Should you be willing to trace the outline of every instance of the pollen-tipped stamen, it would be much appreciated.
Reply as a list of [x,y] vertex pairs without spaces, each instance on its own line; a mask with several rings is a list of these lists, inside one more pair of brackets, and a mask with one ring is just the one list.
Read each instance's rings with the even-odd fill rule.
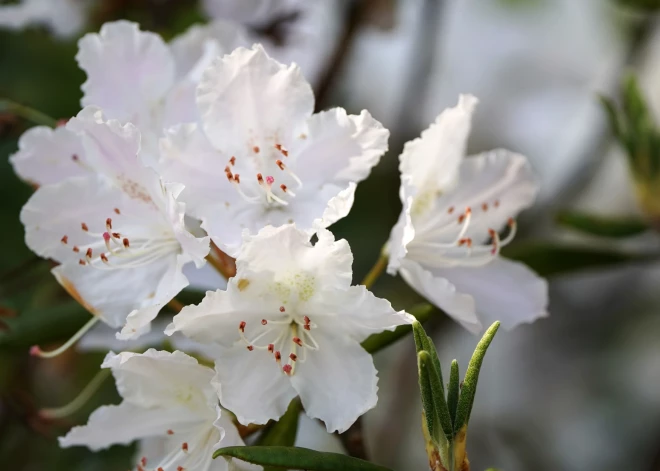
[[61,354],[70,348],[74,344],[87,332],[99,321],[99,317],[92,317],[85,325],[68,340],[66,342],[56,349],[51,351],[43,351],[39,346],[35,345],[30,348],[30,353],[32,356],[36,356],[40,358],[52,358]]

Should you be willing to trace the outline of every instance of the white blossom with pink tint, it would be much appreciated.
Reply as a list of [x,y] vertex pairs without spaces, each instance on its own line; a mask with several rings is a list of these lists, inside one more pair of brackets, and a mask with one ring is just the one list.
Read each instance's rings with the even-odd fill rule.
[[548,300],[547,283],[523,264],[499,257],[500,249],[514,238],[516,225],[513,219],[522,210],[532,205],[538,190],[538,184],[525,157],[505,150],[496,150],[465,158],[472,113],[478,101],[474,96],[461,95],[457,107],[446,109],[427,130],[423,131],[421,137],[407,143],[400,158],[402,213],[389,239],[389,274],[399,273],[417,291],[474,333],[498,319],[506,329],[546,316]]
[[242,248],[237,260],[237,275],[229,280],[227,291],[209,292],[199,305],[185,307],[166,330],[167,335],[178,331],[198,342],[217,344],[224,351],[216,360],[216,384],[222,405],[236,414],[240,423],[263,423],[282,416],[293,398],[299,394],[308,416],[324,420],[328,431],[344,431],[362,414],[377,404],[377,373],[371,357],[359,344],[369,335],[410,323],[414,318],[404,312],[396,312],[387,300],[377,298],[363,286],[351,286],[353,256],[346,240],[335,241],[330,231],[320,229],[317,243],[312,246],[308,233],[289,224],[276,228],[269,226],[253,236],[245,234]]
[[73,177],[57,183],[40,187],[22,209],[21,218],[26,230],[26,244],[39,255],[60,263],[52,272],[65,289],[94,315],[113,327],[123,327],[120,337],[131,338],[144,332],[163,305],[170,301],[188,282],[182,271],[183,265],[191,261],[200,267],[209,249],[208,238],[195,238],[184,226],[184,205],[176,200],[183,187],[179,184],[164,184],[154,171],[143,164],[140,155],[140,133],[132,124],[122,125],[116,120],[105,120],[101,112],[87,107],[67,124],[67,129],[77,133],[84,149],[86,165],[92,170],[87,176]]
[[202,220],[202,226],[220,248],[233,256],[237,253],[243,230],[257,231],[267,225],[294,223],[303,230],[313,232],[315,227],[326,227],[347,215],[352,204],[355,183],[365,179],[387,149],[388,131],[364,110],[359,116],[349,115],[340,107],[312,115],[315,96],[296,65],[286,66],[270,58],[261,46],[257,45],[250,49],[239,48],[229,55],[218,59],[205,71],[197,90],[197,103],[201,119],[200,123],[177,126],[169,130],[162,142],[159,169],[164,178],[179,181],[187,186],[181,197],[188,204],[191,214]]
[[[217,396],[211,383],[214,373],[212,369],[198,364],[197,360],[179,351],[172,353],[150,349],[143,354],[124,352],[117,355],[108,353],[101,368],[110,368],[115,378],[118,391],[123,400],[119,405],[102,406],[92,413],[86,425],[75,427],[59,440],[61,447],[85,446],[95,451],[117,444],[129,444],[137,440],[141,442],[141,452],[136,465],[137,469],[171,471],[224,471],[231,469],[224,459],[213,460],[212,455],[220,447],[245,445],[235,426],[219,406]],[[235,460],[231,463],[239,469],[256,469],[252,466]]]

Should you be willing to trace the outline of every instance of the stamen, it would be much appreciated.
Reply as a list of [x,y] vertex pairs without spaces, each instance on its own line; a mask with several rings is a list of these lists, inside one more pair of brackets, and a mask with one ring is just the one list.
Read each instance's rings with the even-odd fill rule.
[[242,333],[244,333],[246,325],[246,323],[245,321],[241,321],[239,325],[239,331]]
[[292,365],[291,365],[287,363],[282,368],[285,374],[290,375],[292,374],[292,369],[293,369]]
[[108,259],[106,255],[103,253],[101,253],[100,258],[102,261],[104,263],[109,265]]
[[128,238],[124,238],[123,241],[123,246],[128,249],[130,247],[130,243]]
[[248,351],[252,351],[254,350],[254,346],[250,345],[248,345],[247,348]]
[[81,225],[81,229],[86,232],[89,230],[87,225],[85,224],[87,223],[82,222]]
[[118,215],[119,215],[121,214],[119,209],[118,208],[114,208],[114,212]]
[[293,337],[292,340],[294,343],[302,347],[303,345],[301,339],[298,337]]
[[79,394],[79,395],[66,405],[58,408],[47,408],[39,410],[39,415],[41,418],[53,420],[54,419],[60,419],[71,415],[76,412],[87,403],[87,402],[98,390],[105,380],[111,375],[111,369],[101,369],[94,377]]
[[252,150],[253,150],[254,153],[258,153],[260,152],[260,148],[258,146],[254,146]]
[[285,312],[285,308],[284,306],[280,306],[279,311],[283,313]]
[[273,353],[274,351],[274,344],[269,344],[267,348],[267,349],[269,353]]
[[302,182],[298,176],[294,173],[280,160],[276,160],[276,163],[280,170],[284,171],[288,174],[295,180],[299,187],[303,186]]
[[39,346],[35,345],[30,348],[30,355],[42,358],[52,358],[57,356],[64,352],[74,344],[88,331],[99,321],[99,318],[94,316],[77,332],[67,341],[57,349],[50,351],[42,351]]
[[174,433],[175,432],[171,429],[168,429],[166,433],[169,435],[173,435]]
[[61,238],[61,243],[65,245],[68,243],[68,237],[69,236],[65,235]]
[[235,156],[232,156],[229,161],[230,165],[233,166],[235,165],[236,160]]
[[274,355],[275,357],[276,362],[278,362],[278,364],[281,360],[281,355],[280,351],[275,351]]
[[106,229],[110,232],[112,229],[112,220],[111,218],[107,218],[106,221]]
[[267,199],[269,203],[273,200],[283,205],[288,205],[288,202],[285,201],[278,197],[273,193],[271,189],[274,179],[272,176],[267,176],[265,182],[261,173],[257,173],[257,178],[258,184],[265,190]]
[[72,249],[73,252],[78,253],[79,253],[80,250],[78,246],[74,246]]
[[147,464],[147,459],[146,457],[142,457],[140,462],[142,466],[146,466]]
[[262,319],[261,322],[262,325],[267,325],[268,321],[266,319]]
[[292,352],[289,356],[290,359],[295,362],[297,359],[297,355],[293,353]]
[[89,260],[91,260],[93,256],[92,248],[88,248],[86,252],[86,258]]
[[188,443],[186,442],[185,441],[182,445],[182,449],[185,453],[186,452],[188,451]]

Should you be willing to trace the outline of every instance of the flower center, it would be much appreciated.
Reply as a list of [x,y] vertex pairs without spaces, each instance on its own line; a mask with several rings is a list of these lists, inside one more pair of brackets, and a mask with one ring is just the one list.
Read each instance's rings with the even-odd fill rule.
[[[437,242],[437,237],[447,234],[447,230],[453,230],[444,223],[437,229],[425,230],[420,236],[410,247],[410,253],[412,257],[418,256],[426,263],[440,267],[451,266],[483,266],[498,256],[501,249],[512,241],[516,234],[517,224],[513,218],[509,218],[507,224],[508,232],[503,239],[495,229],[488,228],[483,237],[476,241],[471,237],[466,237],[474,216],[472,208],[468,207],[455,219],[458,226],[458,232],[451,242]],[[489,205],[484,202],[481,207],[482,212],[488,211]],[[495,201],[492,205],[495,209],[499,207],[499,201]],[[446,212],[450,214],[454,213],[454,208],[450,207]]]
[[[253,145],[251,154],[239,159],[235,155],[230,158],[225,168],[225,172],[228,182],[233,185],[244,200],[250,203],[287,206],[290,202],[286,200],[296,196],[292,188],[298,189],[302,187],[302,180],[281,160],[289,155],[288,151],[280,144],[276,144],[271,148],[263,148]],[[241,174],[254,175],[247,178],[241,178]]]
[[[76,245],[72,246],[72,251],[85,257],[79,259],[79,265],[88,266],[99,269],[114,269],[135,268],[149,264],[170,253],[177,252],[180,248],[179,243],[171,232],[164,230],[163,235],[154,237],[137,236],[129,238],[123,233],[114,231],[112,218],[107,218],[105,224],[106,231],[99,233],[90,231],[88,226],[85,222],[81,222],[81,231],[92,240],[89,244],[80,246]],[[68,245],[68,236],[64,235],[61,239],[61,244]],[[121,215],[120,209],[115,208],[115,214]]]
[[[246,344],[247,350],[251,352],[257,350],[266,351],[268,355],[272,355],[277,364],[282,368],[283,373],[290,376],[295,374],[296,363],[305,362],[307,355],[307,350],[315,351],[320,349],[312,334],[312,329],[319,327],[313,323],[307,315],[302,316],[287,314],[283,305],[279,309],[281,314],[286,314],[283,318],[279,315],[276,319],[270,320],[265,318],[261,320],[260,325],[254,327],[250,326],[249,333],[253,335],[251,339],[246,332],[248,326],[246,321],[240,321],[239,326],[239,335],[242,342]],[[288,353],[286,363],[282,364],[282,356]]]

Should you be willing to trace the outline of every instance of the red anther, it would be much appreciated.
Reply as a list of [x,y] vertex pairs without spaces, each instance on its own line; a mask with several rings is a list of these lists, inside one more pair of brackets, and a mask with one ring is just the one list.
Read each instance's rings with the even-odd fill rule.
[[113,238],[115,238],[119,239],[121,237],[120,233],[116,232],[113,232],[112,235]]
[[186,442],[185,441],[182,445],[182,449],[185,453],[186,452],[188,451],[188,443]]
[[246,322],[245,321],[241,321],[239,325],[239,330],[242,332],[244,332],[246,326]]
[[145,471],[143,467],[139,464],[137,466],[137,471]]
[[107,218],[106,221],[106,226],[109,230],[112,229],[112,220],[111,218]]
[[267,176],[266,179],[267,184],[271,185],[273,184],[275,180],[274,177],[270,176]]
[[77,162],[79,159],[78,155],[77,154],[73,154],[71,158],[72,158],[72,160]]
[[232,173],[230,167],[228,166],[227,165],[224,169],[225,173],[230,174]]
[[65,235],[61,238],[61,242],[64,244],[67,244],[68,242],[68,237],[69,236]]
[[516,224],[515,220],[513,218],[509,218],[508,221],[508,225],[512,227]]
[[295,362],[297,359],[297,355],[293,353],[292,352],[289,356],[290,359]]
[[128,238],[124,238],[123,241],[123,245],[125,248],[129,248],[130,244],[130,242]]
[[285,313],[285,308],[284,306],[280,306],[279,311],[283,313],[284,311]]
[[452,214],[453,213],[455,208],[452,205],[449,209],[448,207],[448,214]]
[[235,174],[234,176],[234,180],[236,183],[240,183],[240,174]]
[[63,119],[58,119],[56,122],[56,127],[60,127],[66,125],[69,119],[67,118],[61,118]]
[[105,263],[108,263],[108,259],[106,255],[103,252],[100,256],[101,260]]
[[260,148],[258,146],[254,146],[252,150],[253,150],[254,153],[258,153],[260,152]]
[[276,165],[282,170],[284,170],[284,165],[282,161],[278,159],[277,161],[276,159]]
[[103,236],[104,241],[109,242],[111,238],[111,236],[108,232],[104,232],[102,236]]
[[262,325],[267,325],[267,323],[268,323],[266,319],[262,319],[261,322]]
[[77,254],[80,250],[78,246],[74,246],[72,249],[74,253],[75,251]]
[[146,457],[142,457],[140,462],[142,466],[146,466],[147,464],[147,459]]
[[306,324],[302,327],[306,330],[309,331],[311,330],[311,326],[308,324]]
[[175,432],[171,429],[168,429],[167,432],[168,435],[173,435],[174,433]]
[[467,244],[468,248],[471,248],[472,246],[472,239],[470,238],[467,239]]
[[471,213],[471,207],[467,207],[465,211],[466,216],[467,215]]
[[458,223],[461,224],[462,224],[465,218],[465,214],[461,214],[458,219]]
[[261,173],[258,173],[257,175],[257,179],[260,184],[264,183],[263,182],[263,177]]
[[500,203],[499,200],[497,200],[492,204],[496,207],[499,207]]
[[287,191],[287,186],[285,184],[281,184],[280,187],[282,191],[286,193]]
[[29,353],[32,356],[38,356],[41,354],[41,350],[39,346],[35,345],[30,348]]
[[120,210],[118,208],[114,208],[114,212],[119,215],[120,214]]
[[488,209],[488,205],[487,203],[483,203],[482,205],[482,209],[483,211],[487,211]]
[[303,345],[301,339],[298,337],[293,337],[292,340],[294,343],[302,347]]
[[229,161],[232,166],[234,166],[236,161],[236,160],[235,156],[232,156]]
[[305,325],[307,325],[311,323],[311,321],[309,317],[305,315],[303,318]]
[[232,173],[230,172],[226,172],[226,176],[227,178],[230,182],[234,179]]
[[93,255],[92,249],[91,247],[87,249],[86,254],[86,258],[91,259]]
[[292,366],[288,364],[287,364],[282,367],[282,368],[284,372],[288,375],[290,375],[292,371]]
[[276,143],[274,147],[279,151],[283,150],[282,149],[282,145],[278,143]]
[[159,471],[164,471],[162,467],[160,467],[156,470]]
[[281,153],[286,157],[288,157],[288,151],[284,149],[281,149]]
[[268,347],[268,351],[269,353],[273,353],[274,349],[274,344],[269,344]]
[[492,229],[488,229],[488,232],[491,238],[495,239],[496,235],[496,231]]
[[254,349],[255,348],[251,345],[248,345],[247,348],[248,351],[253,351]]
[[279,351],[275,351],[274,355],[277,362],[278,360],[278,363],[281,359],[281,353]]
[[87,232],[88,230],[88,225],[87,227],[86,223],[82,222],[81,224],[81,228],[82,230]]
[[184,468],[182,466],[178,466],[177,469],[177,471],[184,471]]
[[80,259],[79,260],[79,265],[83,265],[83,266],[87,264],[85,261],[86,260]]
[[459,246],[465,245],[467,243],[467,239],[465,238],[461,239],[460,239],[458,243]]

